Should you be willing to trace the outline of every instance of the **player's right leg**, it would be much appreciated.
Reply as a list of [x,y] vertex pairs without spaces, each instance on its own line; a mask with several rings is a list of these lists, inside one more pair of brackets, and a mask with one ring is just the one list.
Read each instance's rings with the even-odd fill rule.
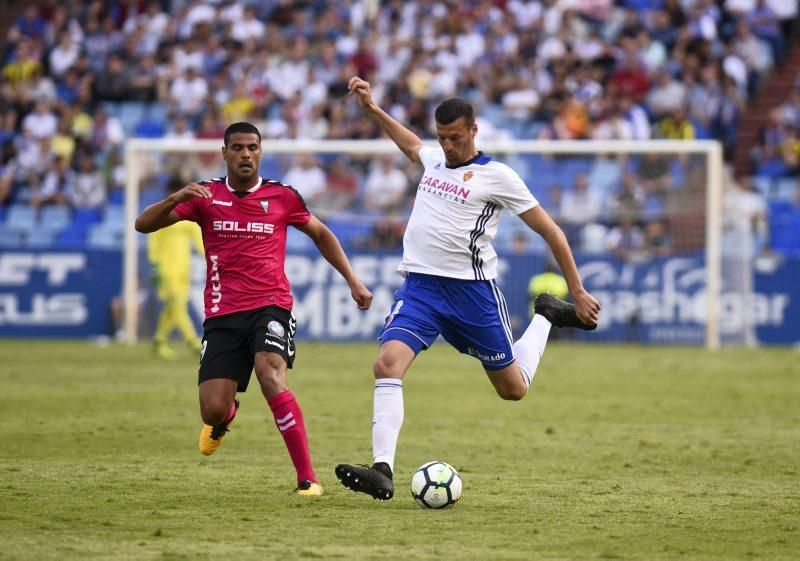
[[402,379],[417,354],[405,342],[390,339],[381,346],[378,358],[373,367],[375,382],[373,406],[374,412],[372,427],[372,438],[374,462],[372,466],[363,465],[339,464],[335,471],[337,477],[345,487],[354,491],[364,493],[380,500],[387,500],[392,498],[394,492],[393,479],[393,471],[396,446],[404,416],[403,390]]
[[535,314],[525,333],[512,345],[515,362],[500,370],[485,369],[500,398],[512,400],[521,399],[528,391],[546,346],[551,327],[573,327],[591,331],[596,328],[580,321],[572,304],[563,301],[548,293],[542,293],[535,300]]
[[214,453],[221,444],[238,410],[238,403],[235,399],[237,392],[245,392],[253,366],[250,356],[249,344],[242,343],[239,315],[235,315],[206,319],[198,374],[200,410],[204,425],[199,436],[198,445],[202,454],[207,455]]
[[351,490],[367,494],[379,500],[391,499],[394,491],[392,476],[397,442],[404,416],[403,389],[402,379],[418,353],[432,345],[440,332],[435,303],[442,300],[437,292],[438,281],[434,277],[410,274],[397,294],[392,310],[387,319],[380,337],[381,345],[378,357],[373,367],[375,382],[373,407],[372,441],[374,462],[372,466],[347,464],[341,464],[336,467],[336,475],[344,486]]
[[201,417],[204,423],[198,441],[199,450],[204,455],[211,455],[218,449],[222,441],[238,411],[239,403],[235,398],[238,383],[234,380],[222,378],[217,378],[204,381],[199,384],[199,396]]

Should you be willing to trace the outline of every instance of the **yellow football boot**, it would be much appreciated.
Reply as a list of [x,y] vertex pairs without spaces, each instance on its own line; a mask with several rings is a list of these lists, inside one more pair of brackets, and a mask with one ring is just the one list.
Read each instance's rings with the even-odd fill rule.
[[302,480],[294,490],[294,493],[301,496],[319,496],[323,495],[323,488],[317,483],[313,482],[309,480]]
[[163,342],[156,342],[154,345],[154,351],[157,357],[163,360],[174,360],[176,357],[176,352],[170,346]]
[[239,407],[239,401],[235,399],[235,411],[233,416],[229,421],[213,426],[204,424],[199,437],[198,444],[199,449],[202,454],[207,456],[213,454],[219,447],[222,443],[223,439],[236,415]]

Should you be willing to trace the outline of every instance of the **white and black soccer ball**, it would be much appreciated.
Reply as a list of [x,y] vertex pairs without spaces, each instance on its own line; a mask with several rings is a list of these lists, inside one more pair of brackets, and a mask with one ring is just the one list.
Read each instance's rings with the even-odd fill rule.
[[441,509],[451,507],[460,499],[462,492],[462,480],[457,470],[445,462],[437,460],[425,463],[417,469],[412,477],[411,486],[412,496],[419,506],[430,509]]

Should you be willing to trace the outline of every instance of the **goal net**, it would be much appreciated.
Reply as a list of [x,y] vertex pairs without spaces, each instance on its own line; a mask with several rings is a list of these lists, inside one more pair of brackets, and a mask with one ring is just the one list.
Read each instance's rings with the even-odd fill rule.
[[[720,145],[714,141],[481,141],[479,137],[478,148],[517,171],[546,210],[555,218],[569,239],[585,285],[604,305],[598,330],[576,338],[595,341],[704,345],[712,349],[724,345],[755,345],[752,241],[746,234],[730,235],[723,222],[724,173]],[[328,141],[264,140],[261,175],[292,183],[306,199],[310,209],[336,233],[364,281],[375,294],[374,309],[362,315],[349,303],[349,291],[301,233],[294,231],[288,236],[287,273],[293,286],[299,338],[332,340],[374,340],[402,279],[394,271],[401,255],[402,232],[423,169],[405,162],[391,141]],[[126,231],[124,261],[125,332],[128,342],[151,335],[158,307],[150,281],[145,236],[136,233],[132,224],[143,207],[164,197],[169,182],[201,180],[225,175],[220,140],[130,139],[126,145]],[[545,243],[514,217],[504,216],[494,245],[501,259],[499,280],[517,330],[527,325],[534,278],[553,262]],[[194,266],[191,309],[200,327],[205,263],[199,256]]]

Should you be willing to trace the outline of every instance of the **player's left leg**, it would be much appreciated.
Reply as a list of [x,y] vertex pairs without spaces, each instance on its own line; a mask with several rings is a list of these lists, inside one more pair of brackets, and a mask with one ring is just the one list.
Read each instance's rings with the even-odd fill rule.
[[286,381],[287,364],[284,358],[277,353],[262,351],[255,354],[255,371],[263,393],[273,414],[276,425],[282,436],[296,471],[298,484],[295,493],[305,496],[321,495],[324,491],[317,481],[312,464],[302,410],[294,394],[288,388]]

